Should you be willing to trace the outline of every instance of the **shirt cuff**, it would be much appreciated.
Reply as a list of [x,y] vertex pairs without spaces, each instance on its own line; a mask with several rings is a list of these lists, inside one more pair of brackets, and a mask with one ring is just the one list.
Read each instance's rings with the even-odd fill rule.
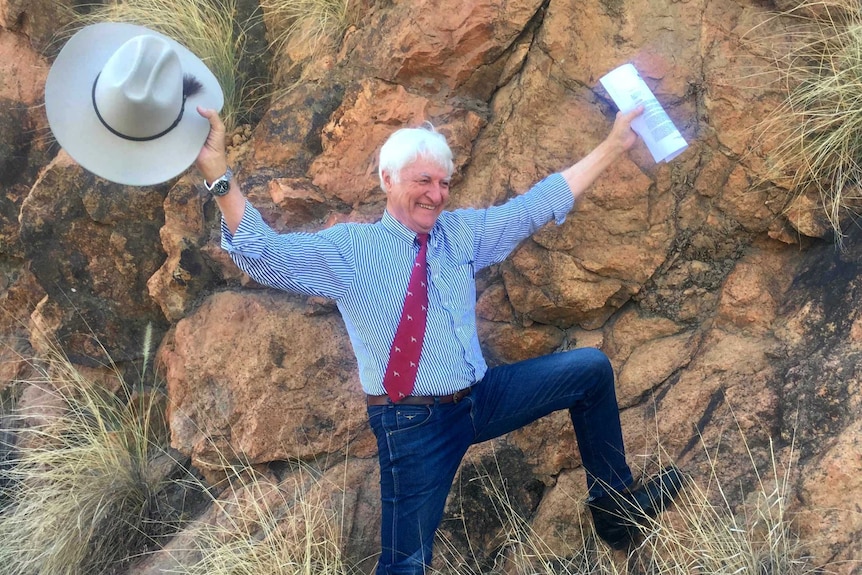
[[275,233],[263,220],[258,210],[246,199],[244,213],[236,232],[231,234],[223,217],[221,223],[221,247],[231,254],[235,254],[254,259],[261,258],[268,244]]
[[559,173],[554,173],[544,179],[540,184],[544,188],[542,196],[545,202],[547,207],[553,215],[556,225],[560,225],[564,223],[567,216],[574,207],[574,196],[570,188],[566,179]]

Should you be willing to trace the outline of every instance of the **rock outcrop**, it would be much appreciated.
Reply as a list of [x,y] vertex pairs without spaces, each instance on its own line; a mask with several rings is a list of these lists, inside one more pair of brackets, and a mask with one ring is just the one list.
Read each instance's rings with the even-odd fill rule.
[[[430,120],[448,137],[456,158],[452,206],[488,206],[524,192],[537,180],[572,163],[605,138],[616,110],[597,78],[625,61],[635,63],[691,146],[671,164],[655,164],[643,146],[636,147],[596,184],[562,226],[541,229],[509,259],[478,277],[480,335],[489,363],[505,363],[581,345],[603,348],[615,366],[627,446],[633,463],[651,467],[659,455],[676,460],[697,480],[719,479],[735,503],[743,502],[758,478],[778,476],[813,560],[843,574],[861,573],[862,537],[860,436],[862,332],[861,233],[851,233],[845,251],[836,250],[811,198],[803,196],[786,211],[788,191],[767,177],[768,148],[757,128],[781,98],[767,49],[753,39],[784,35],[786,22],[774,16],[769,3],[745,0],[622,2],[609,0],[370,2],[330,52],[299,63],[307,79],[273,101],[262,118],[235,141],[230,156],[244,191],[277,231],[313,231],[341,221],[374,221],[386,203],[376,178],[376,154],[387,135],[398,127]],[[0,324],[19,352],[57,339],[74,361],[90,366],[107,359],[133,366],[147,325],[154,326],[169,394],[172,445],[213,478],[224,463],[266,464],[295,459],[330,462],[320,472],[349,481],[350,549],[360,558],[376,547],[374,443],[363,417],[363,401],[349,342],[332,302],[271,292],[245,278],[220,249],[217,207],[198,185],[194,171],[164,186],[136,190],[105,182],[80,169],[52,143],[39,99],[52,54],[51,35],[62,22],[48,2],[0,0],[0,297],[13,320]],[[585,493],[577,449],[566,414],[557,414],[471,453],[475,466],[498,459],[517,482],[517,504],[552,544],[578,531],[577,507],[564,503]],[[495,525],[474,518],[477,539],[493,548]],[[20,371],[13,355],[4,356],[2,388]],[[477,473],[470,463],[462,471],[462,483]],[[466,509],[480,497],[465,488]],[[168,559],[148,558],[153,573]]]

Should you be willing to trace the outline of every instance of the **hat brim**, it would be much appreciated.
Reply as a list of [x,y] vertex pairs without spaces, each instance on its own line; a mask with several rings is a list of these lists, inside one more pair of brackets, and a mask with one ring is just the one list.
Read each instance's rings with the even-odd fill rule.
[[[162,183],[179,175],[193,163],[203,146],[209,131],[209,122],[196,111],[197,106],[221,111],[224,101],[223,92],[215,76],[197,56],[176,41],[145,27],[123,23],[100,23],[82,28],[66,43],[49,71],[45,87],[45,103],[48,122],[57,141],[76,162],[86,169],[105,179],[125,185],[144,186]],[[169,40],[179,57],[184,74],[194,75],[203,88],[187,99],[182,118],[178,125],[165,135],[154,140],[141,142],[127,140],[113,134],[105,128],[96,115],[92,102],[92,86],[101,70],[117,49],[130,39],[140,35],[153,35]]]

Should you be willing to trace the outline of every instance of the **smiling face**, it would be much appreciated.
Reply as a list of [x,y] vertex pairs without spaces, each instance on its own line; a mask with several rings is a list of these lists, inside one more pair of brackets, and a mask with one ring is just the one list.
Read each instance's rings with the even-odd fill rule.
[[450,176],[448,170],[422,155],[403,167],[397,182],[390,173],[384,172],[382,176],[387,194],[387,212],[406,227],[417,233],[428,233],[433,227],[439,214],[443,211],[448,200]]

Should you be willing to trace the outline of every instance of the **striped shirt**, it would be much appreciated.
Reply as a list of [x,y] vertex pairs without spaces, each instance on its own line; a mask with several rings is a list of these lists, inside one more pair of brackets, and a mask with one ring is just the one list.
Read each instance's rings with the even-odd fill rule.
[[[280,290],[335,299],[357,359],[362,390],[371,395],[385,395],[382,383],[393,339],[399,322],[412,266],[419,249],[414,233],[385,211],[380,221],[371,224],[341,223],[316,233],[276,233],[262,219],[260,213],[246,201],[245,213],[234,235],[222,222],[222,245],[239,267],[257,282]],[[413,395],[447,395],[476,383],[488,369],[480,348],[476,326],[476,272],[505,259],[522,241],[553,218],[560,225],[573,206],[573,195],[561,174],[554,174],[504,204],[486,209],[460,209],[441,213],[429,236],[427,254],[429,281],[429,307],[426,332]]]

